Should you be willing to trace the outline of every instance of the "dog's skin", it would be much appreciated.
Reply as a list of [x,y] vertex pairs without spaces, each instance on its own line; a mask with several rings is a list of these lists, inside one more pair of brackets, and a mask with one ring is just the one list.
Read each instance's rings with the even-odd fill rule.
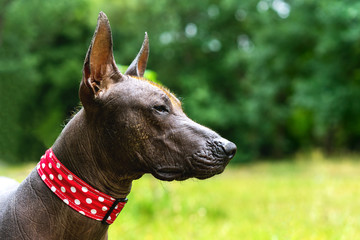
[[[183,180],[193,177],[203,179],[221,173],[235,153],[236,145],[222,138],[215,132],[192,121],[183,113],[180,101],[167,90],[142,78],[146,67],[149,49],[147,34],[139,53],[124,75],[117,68],[113,57],[110,25],[105,14],[100,13],[96,30],[85,60],[79,94],[83,107],[66,126],[52,147],[56,156],[67,168],[93,187],[115,198],[124,198],[130,193],[132,181],[139,178],[145,173],[149,173],[159,179],[168,181]],[[44,183],[34,169],[26,179],[19,186],[0,196],[0,239],[57,239],[107,239],[108,225],[83,216],[62,202]]]

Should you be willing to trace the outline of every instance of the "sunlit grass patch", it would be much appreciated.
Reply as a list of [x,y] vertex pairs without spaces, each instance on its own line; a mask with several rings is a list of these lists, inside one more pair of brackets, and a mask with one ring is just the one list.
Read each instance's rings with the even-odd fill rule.
[[352,159],[336,162],[321,161],[317,162],[291,162],[263,163],[227,169],[224,174],[205,181],[191,180],[183,182],[161,183],[148,175],[134,183],[133,190],[129,197],[129,202],[119,218],[110,229],[110,236],[117,240],[120,236],[130,239],[354,239],[360,235],[360,205],[357,200],[360,196],[360,164]]
[[[110,226],[110,239],[248,239],[267,239],[271,240],[292,239],[327,239],[357,239],[360,234],[360,163],[356,156],[349,158],[339,158],[330,161],[319,158],[304,157],[291,161],[270,163],[266,162],[227,168],[223,174],[204,181],[196,180],[189,180],[182,182],[161,182],[148,175],[134,182],[132,192],[128,197],[129,201],[114,224]],[[0,165],[0,174],[15,177],[20,181],[36,164],[16,167]]]

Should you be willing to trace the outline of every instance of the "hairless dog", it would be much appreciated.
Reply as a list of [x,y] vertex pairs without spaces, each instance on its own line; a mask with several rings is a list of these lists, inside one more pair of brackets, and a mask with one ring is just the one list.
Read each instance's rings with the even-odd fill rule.
[[[82,108],[67,124],[51,148],[46,151],[35,168],[20,185],[7,181],[7,189],[0,191],[0,239],[57,239],[107,239],[108,228],[125,205],[133,181],[148,173],[161,180],[169,181],[193,178],[204,179],[223,172],[226,166],[236,153],[236,146],[213,131],[189,119],[182,110],[181,103],[169,90],[143,78],[149,53],[149,42],[147,34],[138,54],[125,73],[121,73],[117,67],[113,55],[111,29],[106,15],[101,12],[98,18],[98,23],[83,66],[83,75],[80,85],[79,92]],[[6,179],[0,178],[2,187]]]

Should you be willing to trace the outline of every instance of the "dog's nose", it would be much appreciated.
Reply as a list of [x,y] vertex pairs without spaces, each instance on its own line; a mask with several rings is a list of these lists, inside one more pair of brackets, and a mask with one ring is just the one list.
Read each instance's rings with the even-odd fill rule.
[[222,140],[217,140],[216,143],[220,151],[224,154],[226,158],[231,159],[233,158],[237,150],[237,148],[235,144],[225,139],[220,139]]
[[237,148],[235,144],[231,142],[226,143],[223,147],[223,149],[229,159],[232,159],[234,156],[237,150]]

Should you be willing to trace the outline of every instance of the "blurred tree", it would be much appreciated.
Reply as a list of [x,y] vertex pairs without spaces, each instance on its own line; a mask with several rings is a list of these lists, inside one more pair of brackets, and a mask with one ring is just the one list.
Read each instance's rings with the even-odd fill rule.
[[318,147],[328,152],[360,149],[360,64],[357,59],[360,53],[360,5],[357,1],[313,0],[280,0],[238,1],[234,0],[218,1],[210,0],[198,1],[102,0],[48,1],[0,0],[0,98],[0,124],[7,128],[0,128],[0,158],[9,159],[14,151],[19,153],[15,159],[36,156],[51,144],[60,131],[60,124],[78,102],[77,90],[81,75],[81,65],[95,26],[97,14],[101,10],[107,13],[112,25],[116,62],[126,65],[131,62],[141,45],[144,31],[149,32],[151,51],[148,67],[156,71],[158,79],[181,97],[186,113],[195,120],[216,130],[226,137],[236,142],[239,150],[235,161],[246,161],[261,157],[280,157],[301,150]]
[[[338,150],[360,150],[360,109],[359,105],[360,87],[359,76],[360,64],[357,60],[359,54],[360,32],[358,27],[360,20],[359,3],[352,1],[296,1],[292,1],[290,5],[284,1],[276,0],[273,1],[260,1],[257,6],[259,14],[256,25],[261,27],[250,33],[255,46],[250,58],[247,78],[250,94],[246,104],[249,108],[253,107],[253,113],[258,122],[249,122],[254,133],[261,142],[258,151],[261,155],[290,153],[306,147],[320,147],[329,153]],[[250,111],[244,116],[251,116]],[[261,119],[265,124],[259,124]],[[272,26],[267,28],[260,26]]]
[[34,160],[38,158],[45,148],[50,146],[52,142],[59,133],[61,129],[60,123],[64,121],[66,115],[77,101],[77,88],[81,73],[82,62],[88,42],[83,40],[91,38],[91,32],[87,25],[86,2],[81,0],[49,1],[34,0],[30,1],[18,0],[2,1],[0,11],[0,77],[1,81],[0,94],[1,98],[0,105],[1,112],[0,125],[5,127],[0,128],[0,158],[10,161],[22,161],[28,159]]
[[359,64],[358,60],[360,32],[357,27],[360,15],[360,3],[352,1],[332,1],[296,0],[289,2],[282,0],[240,1],[230,0],[218,2],[209,0],[200,2],[168,1],[157,1],[138,0],[130,2],[118,1],[106,2],[107,9],[118,37],[122,40],[118,50],[123,61],[130,62],[128,49],[133,49],[128,39],[139,38],[139,31],[149,31],[151,45],[150,66],[157,71],[160,80],[182,96],[186,112],[196,120],[217,130],[237,143],[240,151],[237,160],[248,160],[257,157],[278,157],[312,147],[320,147],[329,153],[335,150],[358,150],[360,142],[360,107]]

